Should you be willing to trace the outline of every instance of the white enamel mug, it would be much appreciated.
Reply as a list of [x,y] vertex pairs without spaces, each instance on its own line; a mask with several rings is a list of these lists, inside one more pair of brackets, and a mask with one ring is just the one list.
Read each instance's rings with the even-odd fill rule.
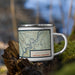
[[[22,59],[28,58],[28,60],[33,61],[43,61],[52,60],[54,56],[55,56],[62,53],[63,52],[64,52],[67,46],[67,41],[66,36],[60,33],[53,33],[53,26],[54,28],[53,24],[24,24],[26,25],[22,25],[18,27],[18,31],[19,41],[19,58],[24,58]],[[53,35],[60,36],[62,36],[63,37],[65,42],[64,47],[63,49],[56,53],[54,53],[54,48]]]

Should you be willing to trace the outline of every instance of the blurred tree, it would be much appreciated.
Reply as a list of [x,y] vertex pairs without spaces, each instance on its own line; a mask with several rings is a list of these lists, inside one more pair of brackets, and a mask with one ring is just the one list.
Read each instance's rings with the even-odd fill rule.
[[50,5],[49,10],[50,8],[50,14],[49,23],[55,23],[53,22],[52,13],[52,2],[54,1],[50,0]]
[[37,9],[36,18],[36,22],[34,23],[39,24],[39,1],[37,0]]
[[74,16],[74,24],[71,35],[69,36],[69,40],[73,41],[74,39],[75,41],[75,13]]
[[10,1],[11,0],[0,0],[0,7],[5,8],[9,7]]
[[20,7],[24,8],[24,5],[27,0],[14,0],[15,4],[16,4]]
[[15,15],[15,11],[14,0],[10,0],[10,8],[12,16],[12,21],[13,27],[13,31],[15,39],[17,40],[17,36],[18,38],[17,33],[17,25]]
[[[62,18],[62,19],[61,22],[62,20],[63,29],[65,28],[64,17],[64,13],[61,0],[59,2],[59,5]],[[63,31],[63,33],[65,33],[64,30]]]
[[[69,24],[72,17],[71,14],[72,14],[72,10],[73,0],[69,0],[71,1],[70,6],[70,8],[68,14],[68,19],[66,20],[68,20],[66,25],[65,23],[65,19],[67,16],[65,16],[64,5],[66,2],[66,0],[60,0],[59,3],[60,10],[62,18],[63,31],[63,33],[64,33],[68,35],[67,36],[68,38],[69,33],[68,29],[69,31]],[[67,33],[66,32],[65,30],[64,32],[64,30],[67,25]]]
[[71,0],[70,9],[69,10],[68,17],[67,28],[67,38],[68,36],[69,32],[68,34],[69,30],[69,23],[71,18],[72,18],[71,14],[72,12],[72,8],[73,0]]

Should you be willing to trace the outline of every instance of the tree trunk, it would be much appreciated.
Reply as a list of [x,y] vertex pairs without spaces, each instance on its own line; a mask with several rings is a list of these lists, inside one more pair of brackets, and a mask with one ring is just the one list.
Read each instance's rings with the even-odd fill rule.
[[34,64],[33,66],[32,62],[28,61],[28,59],[19,59],[19,46],[17,42],[13,41],[10,41],[8,42],[9,46],[8,48],[4,50],[4,54],[2,55],[6,66],[8,70],[8,71],[7,75],[41,75],[41,72],[37,70],[37,66],[36,68],[37,64]]
[[2,55],[4,60],[4,62],[8,70],[8,71],[7,75],[48,75],[48,73],[56,68],[56,64],[57,60],[55,59],[52,61],[37,62],[31,62],[27,59],[19,59],[19,46],[17,42],[13,41],[9,41],[8,43],[9,47],[8,48],[4,50],[4,54]]

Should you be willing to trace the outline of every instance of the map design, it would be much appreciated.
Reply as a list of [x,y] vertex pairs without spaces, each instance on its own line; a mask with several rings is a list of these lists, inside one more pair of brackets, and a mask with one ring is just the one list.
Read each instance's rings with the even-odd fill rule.
[[31,51],[37,51],[35,50],[40,51],[41,49],[41,53],[43,50],[51,50],[50,45],[50,40],[51,42],[50,37],[50,30],[28,30],[30,31],[24,30],[19,30],[19,53],[21,57],[31,57]]

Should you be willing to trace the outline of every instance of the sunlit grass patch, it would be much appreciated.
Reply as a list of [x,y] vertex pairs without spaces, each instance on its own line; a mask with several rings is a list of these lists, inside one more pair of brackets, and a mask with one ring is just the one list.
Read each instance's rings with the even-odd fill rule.
[[7,69],[5,65],[4,66],[0,66],[0,75],[3,73],[6,73],[7,71]]

